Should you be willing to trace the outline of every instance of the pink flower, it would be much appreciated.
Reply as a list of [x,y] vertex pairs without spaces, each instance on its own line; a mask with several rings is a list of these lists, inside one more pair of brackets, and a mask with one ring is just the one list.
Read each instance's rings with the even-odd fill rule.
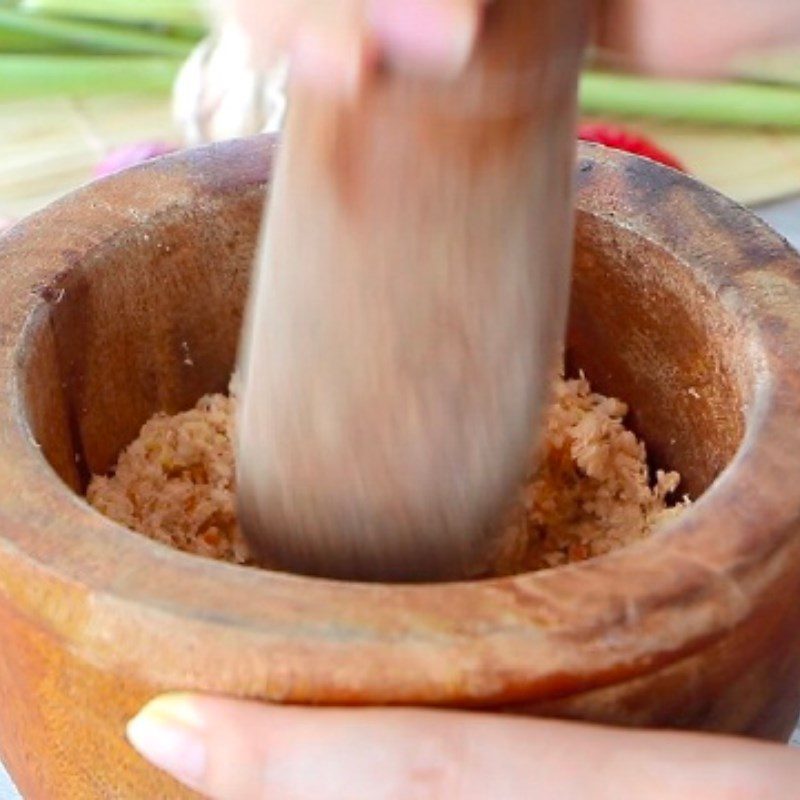
[[161,142],[142,142],[134,144],[127,145],[117,149],[108,154],[95,168],[94,173],[95,178],[104,177],[118,172],[124,169],[137,165],[153,158],[173,152],[179,149],[177,146]]

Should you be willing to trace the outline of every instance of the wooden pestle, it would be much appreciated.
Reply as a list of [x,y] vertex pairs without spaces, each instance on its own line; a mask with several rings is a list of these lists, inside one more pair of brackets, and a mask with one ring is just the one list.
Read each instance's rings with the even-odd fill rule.
[[347,579],[414,581],[461,578],[478,570],[491,544],[489,527],[525,472],[560,353],[568,303],[572,224],[572,179],[577,82],[585,30],[584,0],[498,0],[489,7],[478,48],[463,75],[444,83],[383,72],[365,87],[356,102],[342,103],[297,89],[292,96],[262,244],[252,286],[240,364],[242,388],[237,437],[240,516],[246,536],[260,560],[297,572]]

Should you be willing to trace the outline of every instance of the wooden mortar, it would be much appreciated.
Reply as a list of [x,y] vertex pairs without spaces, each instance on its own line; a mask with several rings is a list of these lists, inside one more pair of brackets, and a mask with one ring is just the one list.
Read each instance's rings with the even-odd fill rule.
[[579,166],[578,221],[569,362],[583,368],[596,387],[631,403],[633,427],[646,439],[655,463],[680,470],[688,492],[705,495],[678,522],[645,542],[591,562],[501,580],[416,586],[347,584],[241,568],[175,552],[125,530],[91,510],[73,490],[83,488],[89,471],[104,472],[154,410],[184,410],[204,392],[225,390],[235,355],[246,285],[274,140],[256,138],[169,157],[86,187],[17,226],[0,241],[0,432],[0,753],[27,800],[192,796],[140,759],[124,741],[124,725],[146,700],[166,689],[196,689],[281,702],[332,704],[415,704],[499,709],[633,726],[659,726],[739,733],[778,740],[787,738],[800,710],[800,425],[800,260],[784,242],[751,214],[682,175],[635,158],[585,146]]

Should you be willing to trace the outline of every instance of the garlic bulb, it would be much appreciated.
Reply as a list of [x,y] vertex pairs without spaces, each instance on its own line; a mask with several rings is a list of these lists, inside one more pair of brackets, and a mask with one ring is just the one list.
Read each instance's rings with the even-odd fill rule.
[[250,66],[247,45],[238,29],[232,25],[223,25],[217,33],[204,40],[193,52],[180,71],[173,90],[173,115],[189,146],[279,130],[283,120],[286,104],[285,87],[288,68],[285,57],[276,58],[274,67],[266,72],[257,72]]

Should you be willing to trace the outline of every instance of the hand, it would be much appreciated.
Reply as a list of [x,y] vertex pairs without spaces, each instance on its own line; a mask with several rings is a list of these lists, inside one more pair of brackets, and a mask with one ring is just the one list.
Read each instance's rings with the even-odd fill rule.
[[425,710],[313,709],[271,706],[212,697],[169,695],[153,701],[130,723],[127,736],[141,754],[191,788],[215,800],[531,800],[781,800],[796,795],[800,779],[800,756],[787,747],[705,735],[630,731],[496,714]]
[[800,48],[800,2],[791,0],[599,0],[598,38],[600,46],[607,50],[611,65],[624,66],[651,73],[687,77],[722,77],[735,73],[740,60],[758,51],[776,48]]
[[329,92],[353,93],[366,74],[380,62],[387,62],[397,69],[444,77],[457,73],[468,62],[480,24],[481,10],[485,0],[216,0],[224,22],[237,28],[249,48],[251,62],[258,67],[271,67],[278,53],[289,53],[294,76],[308,84],[314,84]]

